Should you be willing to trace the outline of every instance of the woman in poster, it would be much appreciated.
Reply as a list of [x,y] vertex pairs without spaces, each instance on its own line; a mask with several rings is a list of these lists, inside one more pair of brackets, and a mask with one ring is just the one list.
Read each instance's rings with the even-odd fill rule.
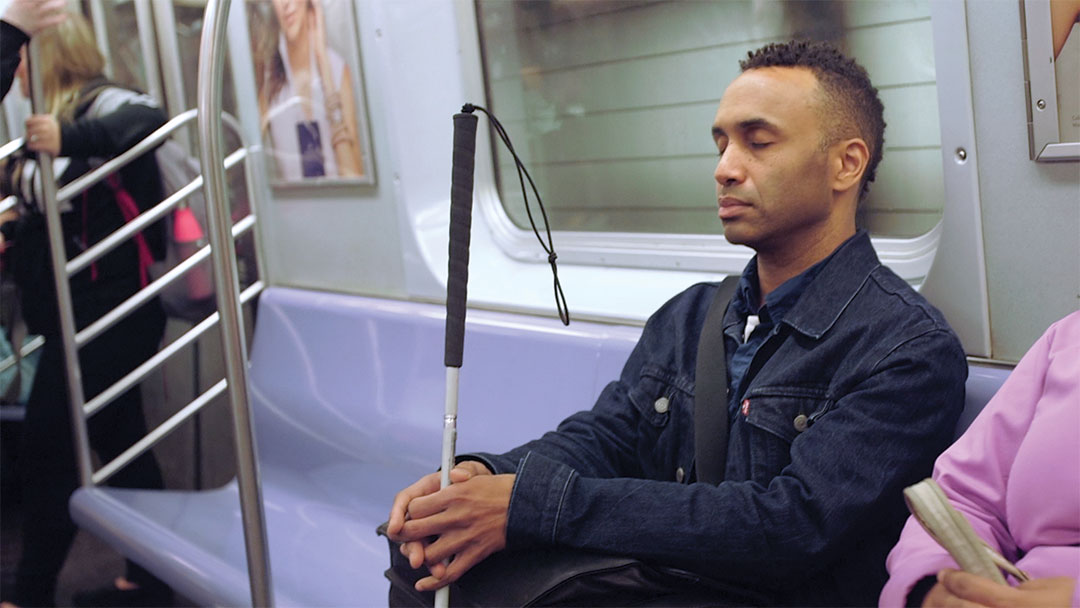
[[348,65],[338,53],[328,47],[323,0],[272,0],[274,15],[265,19],[256,9],[251,23],[262,131],[276,162],[276,178],[286,181],[297,181],[309,178],[359,177],[364,174],[357,130],[357,118],[351,72]]

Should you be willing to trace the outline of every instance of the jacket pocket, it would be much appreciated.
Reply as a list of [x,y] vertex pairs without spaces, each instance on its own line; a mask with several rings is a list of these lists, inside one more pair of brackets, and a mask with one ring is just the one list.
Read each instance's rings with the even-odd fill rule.
[[629,391],[629,399],[640,416],[635,441],[640,464],[646,477],[652,479],[681,481],[687,480],[692,462],[692,415],[693,401],[689,381],[669,370],[655,365],[647,364],[643,368],[638,381]]
[[643,366],[640,378],[637,384],[631,388],[629,395],[632,402],[644,420],[657,427],[666,426],[676,405],[685,406],[689,399],[688,391],[680,387],[676,374],[659,366],[648,364]]
[[803,387],[761,387],[747,393],[741,404],[737,417],[741,417],[746,424],[744,436],[749,454],[751,478],[766,484],[791,462],[791,445],[800,435],[811,428],[816,419],[828,411],[832,402],[828,397],[825,388]]

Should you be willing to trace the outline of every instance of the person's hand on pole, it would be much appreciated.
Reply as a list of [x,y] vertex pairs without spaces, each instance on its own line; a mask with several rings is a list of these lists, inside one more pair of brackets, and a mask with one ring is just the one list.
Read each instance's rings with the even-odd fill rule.
[[59,123],[55,116],[47,114],[31,115],[25,122],[26,147],[30,150],[37,152],[45,152],[53,156],[59,156],[61,149],[61,131]]
[[4,11],[2,18],[9,23],[31,37],[42,29],[59,24],[67,18],[66,9],[67,0],[12,0]]

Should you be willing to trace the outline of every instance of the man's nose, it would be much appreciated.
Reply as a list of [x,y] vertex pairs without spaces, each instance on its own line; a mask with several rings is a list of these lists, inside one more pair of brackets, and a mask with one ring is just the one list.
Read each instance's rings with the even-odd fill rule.
[[734,185],[743,181],[745,177],[745,171],[737,150],[734,146],[729,145],[721,154],[718,163],[714,172],[714,178],[719,185],[724,186]]

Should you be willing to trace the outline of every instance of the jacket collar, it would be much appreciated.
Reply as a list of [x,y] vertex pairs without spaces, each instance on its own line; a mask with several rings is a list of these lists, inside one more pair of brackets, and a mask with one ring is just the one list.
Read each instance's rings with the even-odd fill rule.
[[[866,231],[861,230],[839,246],[825,261],[823,267],[817,270],[817,276],[809,283],[796,303],[784,316],[781,322],[801,333],[814,339],[819,339],[830,329],[873,271],[881,265]],[[736,325],[741,325],[744,321],[736,306],[729,306],[724,322],[725,331]],[[748,271],[756,267],[756,255],[747,266]]]
[[881,266],[867,231],[860,230],[838,248],[813,282],[807,287],[799,301],[782,321],[801,333],[816,339],[821,338],[834,324],[853,299],[874,270]]

